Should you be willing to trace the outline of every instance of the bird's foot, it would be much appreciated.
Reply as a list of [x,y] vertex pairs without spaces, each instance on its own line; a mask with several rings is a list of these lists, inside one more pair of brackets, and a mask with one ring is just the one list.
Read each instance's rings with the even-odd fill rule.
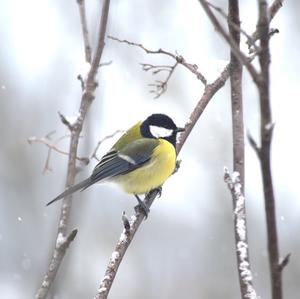
[[144,212],[145,218],[146,220],[150,211],[149,207],[140,199],[138,195],[135,194],[134,196],[135,196],[138,202],[138,204],[139,205],[135,206],[135,210],[138,211],[138,210],[142,210],[143,214]]
[[157,196],[160,198],[162,194],[162,186],[160,186],[158,187],[152,191],[156,191],[157,192]]

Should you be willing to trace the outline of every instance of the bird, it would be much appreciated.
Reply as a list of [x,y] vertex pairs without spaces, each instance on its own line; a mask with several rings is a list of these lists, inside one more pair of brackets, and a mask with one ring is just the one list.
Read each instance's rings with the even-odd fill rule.
[[176,167],[177,154],[176,149],[177,134],[185,130],[183,128],[177,127],[173,120],[165,114],[157,113],[151,115],[144,120],[138,122],[123,134],[107,153],[103,156],[88,178],[68,188],[46,204],[47,206],[59,200],[80,190],[82,191],[94,184],[107,181],[117,183],[127,193],[134,195],[147,216],[147,208],[138,196],[144,194],[161,187],[174,171]]

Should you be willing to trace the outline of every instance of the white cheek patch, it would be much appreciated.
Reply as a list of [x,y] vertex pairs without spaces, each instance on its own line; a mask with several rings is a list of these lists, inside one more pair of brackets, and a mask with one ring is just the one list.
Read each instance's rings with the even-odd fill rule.
[[173,130],[172,129],[168,129],[163,127],[152,125],[149,126],[149,127],[151,135],[157,138],[162,138],[169,137],[173,134]]

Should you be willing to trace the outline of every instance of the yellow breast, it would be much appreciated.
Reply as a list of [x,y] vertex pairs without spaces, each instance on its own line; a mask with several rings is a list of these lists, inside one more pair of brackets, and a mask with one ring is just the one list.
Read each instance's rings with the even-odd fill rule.
[[149,162],[146,163],[139,168],[124,175],[119,176],[116,180],[121,186],[125,192],[135,194],[143,194],[148,192],[162,185],[173,172],[175,168],[176,164],[176,153],[175,149],[173,145],[167,141],[163,139],[159,139],[160,143],[154,150],[152,157]]

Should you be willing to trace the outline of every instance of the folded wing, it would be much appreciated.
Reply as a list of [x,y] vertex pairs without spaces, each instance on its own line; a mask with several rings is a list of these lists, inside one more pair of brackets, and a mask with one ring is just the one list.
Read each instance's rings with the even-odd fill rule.
[[121,150],[117,151],[113,150],[107,153],[96,166],[91,176],[91,184],[98,181],[103,180],[127,173],[136,169],[140,167],[144,164],[148,162],[151,158],[153,151],[158,144],[158,141],[154,139],[142,138],[130,143]]

